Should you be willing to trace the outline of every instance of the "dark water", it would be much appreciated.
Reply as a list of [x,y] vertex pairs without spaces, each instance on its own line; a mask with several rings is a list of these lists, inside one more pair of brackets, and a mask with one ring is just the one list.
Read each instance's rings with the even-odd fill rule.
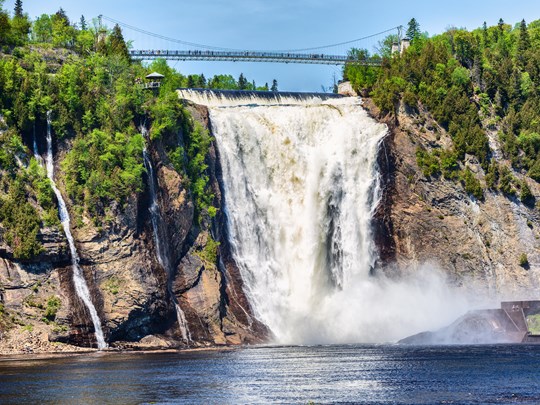
[[540,346],[497,345],[490,346],[435,347],[357,346],[280,347],[242,349],[224,352],[212,352],[145,354],[100,354],[50,360],[0,360],[0,403],[103,404],[170,403],[222,404],[235,403],[319,403],[444,404],[502,404],[507,403],[540,404]]

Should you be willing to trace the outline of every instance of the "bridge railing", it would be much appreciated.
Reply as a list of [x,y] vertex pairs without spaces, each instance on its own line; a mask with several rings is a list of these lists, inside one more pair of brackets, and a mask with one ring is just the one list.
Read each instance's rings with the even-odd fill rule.
[[257,61],[280,62],[286,63],[291,62],[304,63],[337,64],[335,65],[350,63],[374,66],[379,66],[381,63],[380,59],[373,58],[362,60],[357,60],[350,56],[334,55],[319,53],[308,54],[296,53],[263,52],[257,51],[237,51],[233,52],[229,51],[193,50],[184,51],[178,50],[130,50],[130,56],[134,59],[148,60],[157,58],[187,60],[202,60]]

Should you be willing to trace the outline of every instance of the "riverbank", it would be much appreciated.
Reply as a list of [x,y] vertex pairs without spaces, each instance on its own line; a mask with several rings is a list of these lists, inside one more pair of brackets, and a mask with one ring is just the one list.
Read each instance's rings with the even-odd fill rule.
[[168,349],[150,349],[146,350],[136,349],[122,349],[112,348],[101,350],[90,348],[82,348],[74,346],[69,347],[75,350],[71,351],[66,350],[68,345],[64,344],[66,351],[41,352],[35,353],[10,353],[8,354],[0,353],[0,363],[12,361],[28,361],[43,360],[76,357],[97,357],[113,355],[144,355],[163,354],[168,353],[173,354],[182,353],[227,352],[243,348],[245,346],[219,346],[194,348]]

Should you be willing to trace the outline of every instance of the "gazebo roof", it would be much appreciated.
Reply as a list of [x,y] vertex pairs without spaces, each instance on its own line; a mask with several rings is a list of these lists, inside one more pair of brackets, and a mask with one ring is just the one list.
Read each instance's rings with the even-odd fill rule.
[[146,76],[146,79],[157,79],[159,80],[164,78],[165,76],[156,72],[154,72]]

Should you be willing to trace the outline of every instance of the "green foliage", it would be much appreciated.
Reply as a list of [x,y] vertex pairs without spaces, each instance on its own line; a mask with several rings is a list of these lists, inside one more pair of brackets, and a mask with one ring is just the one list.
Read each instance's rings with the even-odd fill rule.
[[216,241],[209,235],[207,239],[206,244],[202,250],[197,252],[198,256],[204,261],[208,263],[213,265],[217,264],[218,250],[220,243]]
[[[476,156],[486,174],[486,186],[493,190],[499,190],[507,196],[523,195],[523,201],[531,201],[530,191],[527,185],[519,182],[508,168],[500,168],[491,162],[489,145],[480,115],[488,127],[500,129],[500,139],[503,152],[517,171],[526,172],[534,180],[540,182],[540,121],[538,114],[540,107],[540,22],[536,21],[528,25],[523,21],[514,28],[501,21],[494,27],[486,26],[471,32],[461,29],[450,28],[445,33],[429,38],[421,34],[417,21],[413,19],[409,24],[409,35],[414,41],[404,54],[385,58],[374,83],[365,70],[356,80],[357,86],[371,87],[372,99],[383,112],[395,114],[400,101],[411,107],[416,107],[418,102],[429,110],[440,126],[447,130],[453,141],[453,151],[417,151],[417,163],[427,177],[443,174],[445,178],[460,178],[470,194],[481,196],[481,189],[476,178],[466,171],[458,177],[459,167],[463,166],[466,155]],[[346,77],[355,77],[350,71],[345,69]]]
[[527,253],[522,253],[519,258],[519,265],[522,267],[527,268],[529,265],[528,256],[525,254]]
[[118,132],[114,134],[95,129],[88,136],[75,139],[72,148],[67,154],[65,159],[62,163],[65,179],[65,185],[69,196],[77,203],[84,206],[87,211],[96,216],[103,214],[104,207],[112,201],[123,201],[130,195],[143,190],[142,177],[144,170],[142,155],[144,141],[141,134],[131,133],[126,134]]
[[421,33],[419,24],[414,17],[408,22],[408,27],[406,33],[406,37],[412,41],[418,38],[420,38],[419,37]]
[[61,306],[61,300],[56,296],[52,296],[47,300],[47,304],[45,310],[44,316],[47,320],[51,321],[55,321],[56,315]]
[[489,166],[488,170],[485,177],[486,185],[489,189],[493,190],[497,190],[498,186],[499,178],[499,169],[498,165],[494,162],[492,161]]
[[436,175],[440,173],[440,164],[439,159],[435,155],[430,153],[424,149],[418,148],[416,152],[416,157],[418,166],[423,172],[424,176],[429,177]]
[[[353,88],[357,91],[364,89],[370,90],[376,82],[376,81],[380,72],[380,67],[369,66],[360,64],[349,63],[345,66],[343,75],[345,80],[349,80]],[[368,51],[364,49],[359,49],[353,48],[348,53],[348,58],[353,60],[362,61],[370,59],[371,57]]]
[[22,173],[17,175],[13,181],[9,183],[7,195],[0,196],[0,221],[5,229],[3,236],[4,239],[13,250],[13,256],[17,259],[21,259],[25,260],[37,256],[43,249],[37,238],[40,229],[41,221],[38,213],[29,200],[28,192],[25,185],[26,181],[25,174]]
[[115,295],[119,293],[120,287],[120,281],[117,277],[113,276],[112,275],[104,284],[104,289],[108,290],[111,294]]
[[520,191],[520,199],[524,204],[533,206],[535,201],[534,197],[526,181],[524,180],[519,183]]
[[540,335],[540,314],[534,314],[532,315],[528,315],[526,319],[527,319],[528,330],[531,334],[536,335]]
[[187,162],[186,169],[190,182],[190,187],[195,203],[196,208],[199,213],[203,212],[209,208],[213,202],[214,196],[209,190],[209,178],[206,171],[208,167],[206,163],[206,157],[213,139],[207,130],[203,128],[199,122],[195,122],[192,128],[189,129],[185,135],[186,139],[186,150]]
[[505,166],[500,169],[499,186],[499,190],[504,194],[508,196],[515,196],[516,192],[515,185],[516,181],[509,168]]
[[469,168],[467,167],[461,174],[460,178],[465,190],[468,194],[473,195],[476,199],[481,200],[484,198],[483,190],[479,180],[475,176]]
[[109,55],[117,55],[128,60],[129,58],[128,48],[124,39],[121,29],[117,23],[113,29],[109,37]]

